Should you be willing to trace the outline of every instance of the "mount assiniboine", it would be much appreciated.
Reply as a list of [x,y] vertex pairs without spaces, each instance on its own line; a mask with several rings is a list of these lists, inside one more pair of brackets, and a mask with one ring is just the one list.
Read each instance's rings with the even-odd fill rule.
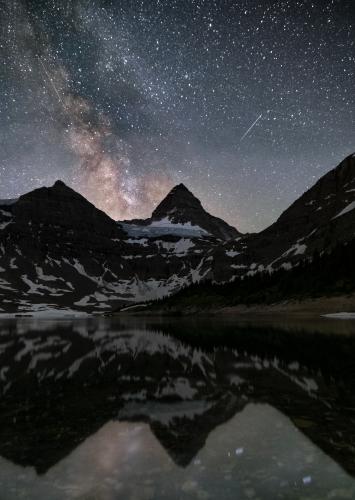
[[336,244],[352,240],[355,236],[355,155],[351,155],[323,177],[284,212],[274,224],[258,234],[243,235],[225,222],[207,213],[197,198],[182,184],[176,186],[158,206],[150,219],[116,222],[59,180],[51,187],[39,188],[16,199],[0,201],[0,313],[30,314],[35,313],[107,312],[122,306],[164,297],[188,285],[208,279],[220,283],[267,270],[271,272],[279,268],[290,269],[303,259],[312,257],[315,251],[322,252],[331,250]]

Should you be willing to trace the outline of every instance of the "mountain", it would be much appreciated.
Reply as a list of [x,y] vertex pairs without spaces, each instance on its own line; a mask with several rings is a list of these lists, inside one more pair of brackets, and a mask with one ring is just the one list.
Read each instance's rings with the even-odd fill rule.
[[251,275],[264,270],[273,271],[280,268],[290,269],[298,262],[306,258],[312,258],[314,252],[320,253],[329,251],[339,243],[350,241],[355,235],[355,155],[350,155],[335,168],[326,174],[310,189],[299,198],[285,211],[281,215],[275,223],[259,233],[225,243],[217,248],[209,262],[210,276],[215,282],[225,282],[240,276]]
[[[155,214],[151,220],[133,223],[117,223],[61,181],[57,181],[52,187],[37,189],[14,200],[1,201],[0,206],[0,312],[24,314],[30,312],[43,313],[104,312],[135,301],[162,297],[203,278],[206,271],[201,272],[201,266],[205,255],[215,246],[221,243],[221,239],[206,230],[210,225],[215,234],[239,234],[233,228],[206,213],[197,199],[184,188],[179,187],[173,197],[178,209],[190,200],[191,210],[191,220],[187,209],[177,223],[161,212],[162,218]],[[204,228],[197,225],[200,220]]]
[[181,316],[195,314],[199,312],[218,313],[258,314],[263,313],[290,313],[294,312],[311,313],[321,315],[346,311],[355,311],[355,238],[335,247],[321,255],[315,252],[312,258],[306,258],[296,263],[291,269],[280,267],[272,272],[266,270],[239,277],[224,283],[205,281],[188,287],[171,296],[150,303],[141,307],[137,305],[134,311],[135,316],[139,313]]
[[182,183],[173,188],[163,201],[161,202],[153,212],[151,220],[155,221],[167,218],[174,224],[186,224],[191,223],[191,225],[199,226],[206,232],[222,240],[229,240],[237,237],[241,235],[235,228],[229,225],[221,219],[211,215],[205,211],[200,202]]
[[153,212],[151,218],[143,220],[126,221],[124,226],[127,231],[155,234],[169,234],[174,233],[182,235],[194,236],[198,235],[203,236],[209,235],[221,240],[229,240],[241,236],[241,233],[221,219],[211,215],[205,211],[199,199],[194,196],[182,183],[173,188]]
[[177,185],[156,208],[149,219],[117,222],[113,220],[61,181],[57,181],[53,186],[37,189],[16,199],[0,201],[0,313],[79,313],[103,312],[144,301],[160,299],[201,281],[208,281],[221,284],[265,271],[290,270],[302,261],[312,260],[314,256],[332,251],[336,245],[350,242],[355,237],[355,155],[350,155],[337,167],[325,175],[285,211],[274,224],[258,234],[243,235],[223,221],[207,213],[197,198],[182,184]]

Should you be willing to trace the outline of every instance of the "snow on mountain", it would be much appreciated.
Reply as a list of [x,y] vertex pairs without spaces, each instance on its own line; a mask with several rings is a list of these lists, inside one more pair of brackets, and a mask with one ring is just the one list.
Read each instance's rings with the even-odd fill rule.
[[324,176],[285,211],[274,224],[258,234],[243,235],[223,221],[207,213],[197,198],[182,184],[176,186],[158,206],[150,219],[116,222],[59,180],[51,187],[38,189],[0,206],[0,313],[15,314],[43,313],[47,310],[61,314],[74,310],[80,312],[103,312],[136,302],[161,298],[191,284],[207,279],[222,283],[244,275],[250,276],[266,270],[270,272],[279,268],[290,269],[303,259],[311,259],[314,253],[327,251],[340,242],[346,242],[355,237],[355,156],[349,156],[337,167]]
[[213,279],[218,282],[225,282],[240,276],[253,274],[256,270],[261,271],[266,269],[270,272],[279,268],[290,269],[303,259],[311,259],[314,253],[330,250],[337,244],[351,240],[355,235],[355,155],[350,155],[341,162],[337,167],[326,174],[311,188],[292,204],[279,218],[276,222],[258,234],[247,235],[237,240],[231,240],[223,244],[212,252],[213,258],[209,263]]
[[209,271],[203,264],[205,254],[221,241],[201,227],[189,221],[178,222],[171,220],[168,216],[150,220],[142,224],[117,223],[59,180],[51,188],[42,188],[27,194],[0,210],[0,313],[44,315],[47,309],[49,315],[69,314],[74,310],[85,313],[89,311],[103,312],[134,302],[161,298],[207,276]]
[[120,223],[123,228],[131,235],[140,236],[149,234],[153,236],[155,235],[172,234],[183,236],[204,236],[208,235],[221,240],[226,240],[238,237],[240,234],[237,230],[222,220],[209,214],[202,206],[200,200],[193,195],[182,183],[173,188],[152,213],[152,217],[145,220],[125,221]]
[[[352,202],[344,208],[341,212],[337,214],[334,218],[337,218],[355,209],[355,201]],[[350,192],[350,190],[346,191],[349,192]]]
[[178,223],[174,223],[169,217],[165,217],[159,220],[152,220],[148,225],[144,225],[125,223],[120,222],[119,225],[126,231],[129,236],[138,238],[141,237],[148,236],[152,237],[157,236],[170,235],[183,237],[190,236],[194,237],[208,235],[208,232],[197,225],[190,224],[192,222]]

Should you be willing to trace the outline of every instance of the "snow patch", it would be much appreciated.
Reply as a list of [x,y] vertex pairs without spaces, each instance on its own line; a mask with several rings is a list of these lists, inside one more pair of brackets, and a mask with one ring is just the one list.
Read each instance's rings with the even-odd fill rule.
[[154,242],[157,246],[164,249],[173,254],[186,255],[189,249],[190,249],[196,246],[195,245],[192,241],[191,239],[186,238],[182,238],[175,242],[167,242],[158,240]]
[[140,238],[136,239],[132,238],[128,238],[130,239],[125,240],[124,239],[125,243],[132,244],[140,245],[145,247],[148,246],[148,241],[150,241],[146,238]]
[[38,318],[61,318],[65,317],[74,318],[80,318],[87,317],[90,315],[84,312],[78,311],[68,308],[58,309],[48,304],[30,304],[28,311],[23,310],[23,311],[12,313],[0,313],[0,318],[5,319],[10,319],[18,317],[21,314],[31,317]]
[[122,312],[133,309],[143,307],[147,307],[148,304],[136,304],[138,305],[133,305],[120,309],[120,312]]
[[287,263],[283,263],[280,267],[285,270],[291,270],[292,268],[292,264],[289,262],[285,262]]
[[225,252],[227,256],[232,258],[240,254],[240,252],[234,250],[230,250]]
[[0,230],[4,229],[9,225],[14,222],[12,221],[12,219],[11,221],[4,222],[0,224]]
[[89,296],[85,296],[81,299],[78,301],[74,303],[74,305],[82,307],[96,305],[92,303],[89,302],[92,300],[92,296],[90,294]]
[[332,220],[337,218],[355,209],[355,200],[348,205],[340,212],[334,217],[333,218]]
[[331,313],[322,315],[322,317],[337,319],[348,320],[355,320],[355,312],[340,312],[336,313]]
[[282,257],[289,256],[291,253],[293,256],[298,255],[302,255],[305,253],[307,246],[308,245],[302,244],[297,243],[294,245],[282,255]]
[[210,235],[207,231],[196,225],[194,225],[190,222],[182,223],[174,223],[167,217],[160,220],[153,221],[148,225],[139,224],[119,223],[125,232],[132,238],[161,236],[170,234],[172,235],[196,237]]

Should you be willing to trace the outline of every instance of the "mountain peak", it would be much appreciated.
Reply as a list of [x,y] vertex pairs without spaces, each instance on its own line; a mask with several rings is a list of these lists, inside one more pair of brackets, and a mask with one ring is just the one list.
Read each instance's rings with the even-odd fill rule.
[[48,187],[45,186],[37,188],[20,196],[19,200],[22,202],[27,202],[31,200],[48,200],[55,200],[54,199],[63,201],[65,200],[69,201],[74,200],[84,203],[92,204],[87,200],[80,194],[67,185],[61,180],[56,180],[54,184]]
[[209,214],[203,207],[199,199],[181,182],[172,189],[156,208],[153,212],[151,220],[161,220],[167,217],[172,223],[179,224],[184,224],[189,223],[195,226],[198,226],[203,229],[208,233],[224,240],[230,239],[239,236],[239,232],[234,228],[222,220]]
[[199,210],[204,211],[204,210],[199,199],[193,195],[184,184],[181,183],[175,186],[160,203],[153,212],[152,217],[154,219],[159,219],[170,216],[174,214],[183,217],[192,211]]
[[195,200],[199,201],[197,197],[182,183],[176,185],[172,188],[168,194],[165,199],[166,199],[173,196],[178,197],[189,197]]
[[66,188],[68,187],[62,180],[58,179],[59,180],[56,180],[52,187],[55,188],[59,188],[66,187]]
[[46,226],[57,225],[61,227],[73,227],[76,231],[81,230],[95,231],[99,234],[112,232],[119,236],[116,223],[106,214],[97,208],[83,196],[67,185],[62,180],[57,180],[51,187],[41,187],[22,195],[14,205],[12,211],[18,220],[26,221],[30,220]]
[[175,185],[171,190],[171,191],[178,192],[184,192],[182,191],[188,192],[190,193],[189,189],[182,183]]

